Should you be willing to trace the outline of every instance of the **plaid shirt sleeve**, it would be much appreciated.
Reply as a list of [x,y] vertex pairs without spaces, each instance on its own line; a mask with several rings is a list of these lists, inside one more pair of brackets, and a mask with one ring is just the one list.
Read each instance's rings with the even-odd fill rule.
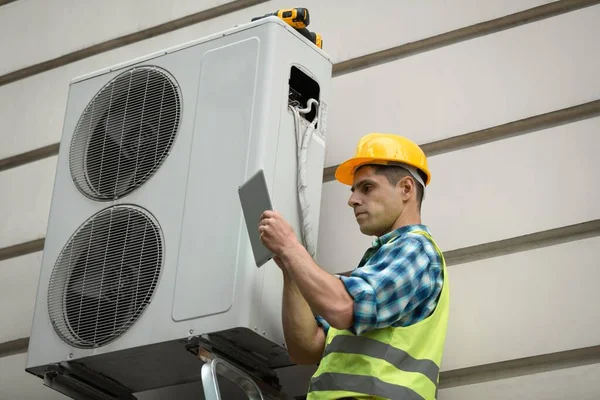
[[[339,276],[354,300],[354,319],[353,326],[348,329],[357,335],[367,331],[388,326],[409,325],[427,316],[435,305],[431,300],[428,306],[424,307],[425,303],[439,293],[436,283],[441,279],[441,267],[438,261],[433,259],[435,253],[419,239],[411,236],[407,236],[401,239],[384,244],[377,251],[363,266],[355,270],[350,277]],[[317,321],[327,333],[329,326],[323,318],[317,316]]]

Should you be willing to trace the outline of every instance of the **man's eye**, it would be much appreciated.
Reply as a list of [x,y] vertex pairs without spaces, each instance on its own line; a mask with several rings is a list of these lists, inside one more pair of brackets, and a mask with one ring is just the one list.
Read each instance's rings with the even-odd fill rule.
[[363,188],[363,190],[365,193],[369,191],[372,187],[372,185],[364,185]]

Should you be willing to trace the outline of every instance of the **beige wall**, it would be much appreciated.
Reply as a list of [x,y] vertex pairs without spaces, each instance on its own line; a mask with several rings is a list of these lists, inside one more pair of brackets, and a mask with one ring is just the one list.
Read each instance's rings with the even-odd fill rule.
[[[600,137],[600,57],[596,54],[600,32],[600,5],[584,6],[599,2],[522,0],[384,1],[307,0],[302,5],[311,9],[311,28],[323,34],[326,50],[336,62],[329,110],[326,167],[332,167],[352,154],[357,138],[370,131],[396,132],[413,138],[429,153],[433,179],[423,207],[424,218],[448,256],[452,283],[452,306],[440,399],[570,398],[593,399],[599,394],[600,326],[596,310],[600,295],[596,288],[600,276],[596,246],[600,246],[600,190],[598,184]],[[0,399],[63,398],[24,372],[26,340],[29,334],[42,250],[37,239],[44,239],[55,170],[56,152],[48,149],[44,158],[27,153],[59,142],[70,78],[225,29],[290,4],[283,1],[211,0],[128,0],[96,2],[85,0],[19,0],[0,7],[0,200]],[[331,273],[352,269],[371,239],[360,235],[346,205],[348,189],[326,177],[323,191],[318,262]],[[201,398],[197,383],[143,394],[140,398]],[[298,392],[296,371],[284,371],[282,379],[293,391]]]

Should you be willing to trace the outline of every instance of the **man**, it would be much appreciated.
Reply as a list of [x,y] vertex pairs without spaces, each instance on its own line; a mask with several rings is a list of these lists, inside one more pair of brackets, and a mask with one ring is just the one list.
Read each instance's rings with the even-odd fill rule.
[[351,194],[348,201],[362,233],[375,237],[372,245],[350,276],[333,276],[319,267],[300,243],[291,227],[277,212],[265,211],[259,227],[262,242],[275,254],[275,261],[283,273],[284,284],[282,321],[287,345],[292,361],[299,364],[320,364],[310,383],[307,399],[387,398],[392,399],[435,399],[448,319],[449,290],[445,262],[427,227],[421,223],[420,210],[425,188],[431,178],[423,151],[412,141],[396,135],[375,133],[364,136],[358,144],[356,156],[341,164],[335,174],[337,181],[351,186]]

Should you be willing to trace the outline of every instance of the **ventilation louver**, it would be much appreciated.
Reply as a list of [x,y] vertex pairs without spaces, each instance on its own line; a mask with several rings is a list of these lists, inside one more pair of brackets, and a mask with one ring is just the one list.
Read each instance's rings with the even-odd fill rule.
[[56,331],[67,343],[79,348],[91,348],[103,345],[119,337],[136,321],[148,304],[155,290],[163,264],[163,240],[159,226],[152,216],[142,209],[134,206],[115,206],[97,213],[83,224],[62,250],[55,265],[49,282],[48,301],[50,319]]
[[71,144],[69,157],[71,174],[76,185],[83,194],[95,200],[114,200],[131,192],[140,186],[152,176],[167,156],[173,144],[179,127],[181,110],[181,101],[179,89],[174,80],[163,71],[154,67],[142,67],[132,69],[117,76],[99,91],[87,106],[78,121]]

